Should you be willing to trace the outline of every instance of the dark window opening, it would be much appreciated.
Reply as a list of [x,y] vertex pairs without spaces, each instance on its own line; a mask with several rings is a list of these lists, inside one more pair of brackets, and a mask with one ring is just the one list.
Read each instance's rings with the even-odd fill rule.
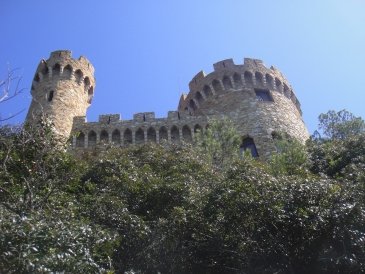
[[227,76],[226,75],[223,79],[223,83],[224,89],[232,89],[233,87],[232,83],[229,77]]
[[274,80],[273,77],[272,77],[268,74],[266,74],[265,78],[266,76],[266,83],[268,86],[268,87],[272,89],[273,88],[273,84]]
[[80,84],[83,78],[83,74],[81,70],[79,69],[75,71],[75,76],[77,83],[78,83]]
[[156,130],[152,127],[150,127],[147,132],[147,141],[150,142],[156,142]]
[[87,101],[90,105],[91,104],[93,96],[93,87],[91,86],[88,91],[88,97]]
[[256,72],[255,75],[256,80],[256,84],[261,85],[263,85],[263,76],[260,72]]
[[204,99],[201,94],[202,93],[198,92],[195,94],[195,97],[199,104],[201,104],[204,100]]
[[244,75],[245,83],[248,84],[253,84],[253,76],[251,72],[247,71],[245,71]]
[[205,84],[203,91],[205,95],[206,98],[208,98],[208,97],[213,95],[213,94],[210,87],[206,85]]
[[68,79],[70,78],[72,74],[72,70],[73,70],[71,66],[69,65],[68,65],[64,68],[63,72],[63,76]]
[[243,140],[241,145],[240,148],[240,153],[243,157],[245,151],[249,151],[250,152],[252,157],[256,157],[255,158],[259,156],[253,139],[249,137],[248,137]]
[[37,73],[34,78],[35,83],[36,82],[39,82],[40,81],[40,77],[39,77],[38,73]]
[[112,136],[112,142],[115,144],[120,144],[120,138],[121,140],[120,131],[116,129],[116,130],[113,131]]
[[104,143],[108,143],[109,141],[109,135],[107,131],[105,130],[103,130],[100,135],[100,142]]
[[61,68],[59,64],[58,63],[54,65],[52,74],[55,76],[59,76],[60,74],[60,72]]
[[124,133],[124,143],[125,145],[132,144],[132,133],[130,129],[126,129]]
[[183,125],[182,132],[183,138],[186,142],[190,142],[192,141],[192,137],[191,130],[186,124],[184,127]]
[[140,128],[136,131],[135,136],[135,143],[138,144],[143,144],[144,142],[144,132],[142,128]]
[[164,140],[168,140],[168,134],[167,129],[163,126],[162,126],[159,131],[159,139],[160,141]]
[[53,99],[54,95],[54,91],[50,91],[48,96],[48,100],[50,103]]
[[222,91],[223,91],[223,89],[219,81],[215,79],[214,79],[212,83],[212,85],[215,91],[218,93]]
[[171,142],[174,143],[178,143],[180,141],[179,134],[179,129],[175,126],[174,125],[171,129],[171,133],[170,131],[171,137]]
[[91,147],[96,145],[97,136],[95,132],[94,131],[90,131],[88,135],[88,146]]
[[81,132],[80,132],[76,138],[76,147],[84,147],[85,141],[85,134]]
[[43,64],[43,67],[41,71],[44,76],[48,76],[49,70],[47,65]]
[[190,111],[191,110],[196,111],[197,107],[193,99],[192,98],[189,102]]
[[281,90],[281,85],[282,85],[281,81],[277,78],[275,78],[275,82],[276,88],[277,90]]
[[194,128],[194,133],[197,133],[202,131],[202,127],[198,124],[196,124]]
[[255,89],[256,97],[259,101],[271,101],[272,103],[273,99],[269,91],[270,90],[267,90]]

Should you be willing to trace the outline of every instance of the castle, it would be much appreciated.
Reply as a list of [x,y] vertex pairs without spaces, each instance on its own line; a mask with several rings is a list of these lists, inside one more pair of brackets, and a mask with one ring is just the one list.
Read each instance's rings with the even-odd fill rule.
[[169,111],[166,118],[155,118],[154,112],[135,113],[132,120],[121,120],[119,114],[109,114],[99,115],[99,122],[86,122],[86,112],[92,101],[95,87],[94,69],[91,63],[83,56],[78,59],[72,58],[71,51],[63,50],[52,52],[49,59],[40,61],[31,87],[32,101],[25,121],[32,123],[43,113],[52,119],[57,135],[72,139],[72,148],[76,150],[83,150],[107,143],[123,146],[131,144],[142,144],[148,142],[162,143],[163,142],[178,143],[182,141],[192,141],[196,132],[205,129],[212,118],[219,119],[226,117],[232,120],[242,138],[241,150],[249,149],[254,157],[268,158],[275,149],[273,138],[275,132],[284,132],[302,142],[309,137],[308,131],[303,121],[300,104],[290,85],[281,72],[274,67],[267,68],[261,60],[245,58],[243,64],[236,65],[231,58],[214,64],[214,71],[208,74],[201,71],[189,83],[189,93],[181,96],[177,111]]

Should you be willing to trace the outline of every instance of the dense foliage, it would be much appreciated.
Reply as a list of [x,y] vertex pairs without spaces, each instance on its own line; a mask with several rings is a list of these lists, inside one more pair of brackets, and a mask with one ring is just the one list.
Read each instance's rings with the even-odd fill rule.
[[47,123],[36,129],[14,129],[3,127],[0,133],[0,259],[0,273],[35,273],[62,271],[69,273],[313,273],[365,273],[365,137],[362,119],[342,113],[331,112],[321,116],[320,127],[325,134],[311,138],[306,146],[284,137],[277,139],[277,152],[267,164],[245,156],[240,158],[238,152],[229,148],[238,145],[236,133],[230,128],[216,122],[210,123],[209,130],[198,138],[198,148],[188,145],[165,148],[155,144],[121,149],[113,147],[98,153],[97,157],[73,155],[52,136],[51,126]]

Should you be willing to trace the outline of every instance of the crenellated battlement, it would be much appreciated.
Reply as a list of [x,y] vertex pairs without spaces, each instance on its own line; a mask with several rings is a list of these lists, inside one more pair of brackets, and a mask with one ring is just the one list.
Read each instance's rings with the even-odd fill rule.
[[302,119],[300,105],[290,84],[281,72],[273,66],[267,67],[260,59],[245,58],[242,64],[235,64],[233,59],[226,59],[213,64],[213,71],[207,74],[203,71],[198,72],[189,83],[189,93],[181,95],[177,111],[169,111],[166,117],[157,118],[154,112],[142,112],[133,114],[133,119],[123,120],[120,114],[106,114],[100,115],[98,121],[88,122],[86,118],[86,110],[90,106],[95,86],[94,68],[88,60],[82,56],[77,59],[73,58],[71,51],[65,50],[53,51],[47,60],[41,60],[36,71],[32,86],[32,102],[27,117],[27,122],[34,122],[39,115],[45,114],[52,119],[57,134],[72,139],[72,147],[76,153],[81,150],[97,147],[103,147],[107,144],[122,146],[152,142],[163,144],[186,142],[192,142],[197,131],[205,130],[210,120],[225,117],[231,120],[242,138],[241,151],[250,150],[252,155],[256,157],[260,155],[267,160],[275,149],[273,138],[273,132],[285,132],[303,143],[308,137],[308,132]]
[[189,92],[185,97],[181,97],[178,108],[181,111],[186,111],[190,113],[194,113],[208,100],[212,97],[221,96],[225,93],[249,89],[262,89],[277,92],[292,102],[297,109],[300,115],[302,113],[299,102],[291,86],[284,76],[279,70],[272,66],[270,68],[266,67],[262,60],[249,58],[245,58],[243,64],[238,65],[234,63],[233,59],[228,59],[217,62],[213,65],[214,71],[208,74],[202,71],[195,75],[189,84]]
[[155,118],[155,112],[146,112],[133,114],[133,120],[121,120],[119,114],[114,114],[100,115],[98,122],[86,122],[86,117],[75,117],[73,124],[73,146],[76,148],[88,148],[93,147],[99,144],[103,144],[112,143],[117,145],[140,144],[150,142],[165,143],[163,142],[178,143],[182,141],[189,142],[193,140],[195,134],[198,130],[202,130],[206,127],[208,122],[207,117],[200,117],[188,115],[174,111],[169,111],[167,117],[161,118]]
[[51,53],[47,60],[42,59],[39,64],[32,82],[31,90],[32,98],[32,102],[26,120],[30,122],[37,120],[42,113],[49,115],[53,121],[58,134],[67,138],[70,134],[72,127],[73,117],[78,116],[84,116],[93,99],[95,85],[94,68],[90,62],[86,58],[82,56],[77,59],[73,58],[71,51],[65,50],[59,50]]
[[91,103],[91,99],[95,86],[95,80],[93,76],[94,72],[94,68],[90,62],[85,57],[81,56],[77,59],[72,58],[72,54],[71,51],[65,50],[59,50],[51,53],[49,59],[46,60],[42,59],[37,68],[33,81],[31,90],[33,91],[34,89],[45,81],[50,82],[54,82],[60,80],[71,80],[75,82],[79,85],[83,85],[84,89],[89,95],[89,100]]

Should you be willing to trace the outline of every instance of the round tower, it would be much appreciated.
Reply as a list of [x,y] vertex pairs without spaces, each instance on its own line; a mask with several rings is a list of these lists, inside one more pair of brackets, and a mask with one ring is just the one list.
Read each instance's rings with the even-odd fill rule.
[[70,135],[73,123],[73,118],[77,116],[85,116],[87,109],[90,105],[93,97],[95,85],[94,70],[93,66],[86,58],[82,56],[77,59],[72,58],[71,51],[65,50],[51,52],[49,59],[45,60],[42,59],[36,71],[31,87],[32,101],[26,119],[26,123],[37,123],[42,116],[50,118],[53,122],[56,134],[67,139]]
[[192,80],[189,85],[190,93],[181,97],[178,107],[179,111],[185,112],[195,116],[205,116],[218,118],[225,116],[233,121],[238,131],[242,136],[242,147],[250,149],[253,155],[268,158],[275,149],[273,140],[278,133],[285,133],[304,143],[309,136],[308,131],[303,121],[300,104],[290,84],[281,72],[273,67],[267,68],[261,60],[245,58],[244,63],[240,65],[235,65],[232,59],[224,60],[214,64],[214,71],[206,75],[202,70]]

